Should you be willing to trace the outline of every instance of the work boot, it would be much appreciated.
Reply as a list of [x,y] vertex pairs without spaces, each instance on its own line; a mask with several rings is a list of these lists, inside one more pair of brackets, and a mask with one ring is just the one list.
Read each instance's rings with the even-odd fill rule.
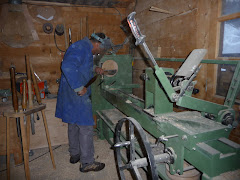
[[80,158],[80,157],[79,153],[78,155],[71,156],[70,159],[70,163],[74,164],[78,162],[79,162]]
[[92,162],[94,163],[86,164],[82,164],[80,167],[80,171],[83,172],[95,171],[99,171],[103,169],[104,169],[105,165],[104,163],[96,162]]

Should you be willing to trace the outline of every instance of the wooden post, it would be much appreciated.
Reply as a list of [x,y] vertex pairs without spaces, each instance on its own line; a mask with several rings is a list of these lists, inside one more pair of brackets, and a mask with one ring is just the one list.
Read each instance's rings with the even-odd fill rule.
[[54,170],[55,169],[56,169],[55,163],[52,150],[50,138],[49,134],[48,127],[46,119],[45,112],[44,110],[41,110],[44,124],[47,138],[49,149],[52,162]]
[[30,115],[26,116],[23,117],[26,118],[26,126],[27,140],[27,145],[28,151],[29,153],[30,147],[30,125],[31,127],[30,119]]
[[31,77],[30,66],[29,56],[27,56],[29,55],[25,56],[26,62],[27,75],[28,81],[27,79],[28,89],[28,95],[29,109],[32,109],[33,107],[32,91]]
[[30,176],[29,163],[29,154],[27,138],[26,129],[24,123],[24,116],[21,116],[20,118],[21,134],[22,138],[23,150],[24,162],[25,172],[26,180],[30,180]]
[[7,129],[7,179],[10,180],[10,119],[7,115],[6,119]]
[[157,52],[157,58],[161,58],[161,47],[159,45]]
[[23,111],[27,109],[27,101],[26,88],[26,79],[23,79],[23,89],[22,93],[23,91],[22,98],[22,107]]
[[83,39],[83,32],[82,23],[83,25],[82,21],[83,21],[81,17],[80,24],[80,39]]

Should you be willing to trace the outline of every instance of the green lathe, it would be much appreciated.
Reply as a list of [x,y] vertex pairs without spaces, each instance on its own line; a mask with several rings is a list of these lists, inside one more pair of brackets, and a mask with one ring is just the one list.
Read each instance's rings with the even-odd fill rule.
[[[108,70],[117,69],[116,74],[98,78],[92,86],[92,101],[94,114],[97,115],[97,126],[100,138],[105,139],[111,144],[116,153],[116,160],[120,178],[125,180],[125,171],[130,170],[135,175],[136,179],[144,179],[142,172],[147,172],[148,179],[215,179],[227,177],[226,174],[231,174],[233,179],[239,179],[240,175],[240,145],[229,140],[228,137],[232,129],[232,124],[235,120],[235,112],[232,107],[240,88],[240,61],[202,60],[206,53],[206,49],[194,49],[177,72],[170,68],[158,67],[156,61],[183,61],[180,59],[155,59],[153,58],[144,41],[138,27],[137,28],[138,32],[134,35],[138,43],[143,45],[154,65],[154,69],[148,67],[142,77],[145,81],[145,100],[140,99],[132,94],[132,88],[137,88],[140,86],[132,83],[132,66],[133,58],[129,55],[109,55],[102,58],[99,63]],[[224,105],[217,104],[192,97],[192,93],[197,82],[193,80],[197,75],[202,63],[221,64],[236,64],[235,70]],[[130,14],[128,18],[129,24],[136,25],[134,14]],[[174,106],[188,109],[187,111],[177,112],[172,111]]]

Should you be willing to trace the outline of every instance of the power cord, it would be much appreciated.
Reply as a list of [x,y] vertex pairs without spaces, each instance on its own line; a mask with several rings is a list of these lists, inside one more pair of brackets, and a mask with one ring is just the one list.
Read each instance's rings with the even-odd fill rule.
[[[54,32],[54,39],[55,45],[59,51],[63,52],[67,52],[65,51],[60,49],[57,44],[56,41],[56,34],[55,36],[56,32],[55,30]],[[64,33],[66,33],[65,31]]]
[[[47,154],[48,153],[50,152],[48,151],[46,152],[41,155],[40,155],[37,157],[29,161],[30,162],[31,162]],[[55,150],[59,148],[60,147],[62,146],[60,145],[56,147],[52,150]],[[23,165],[25,163],[22,163],[15,166],[16,167]],[[0,173],[5,171],[8,169],[4,169],[0,171]]]

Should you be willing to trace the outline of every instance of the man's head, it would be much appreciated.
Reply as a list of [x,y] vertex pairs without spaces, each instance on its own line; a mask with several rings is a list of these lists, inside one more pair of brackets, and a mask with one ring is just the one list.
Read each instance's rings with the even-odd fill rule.
[[109,38],[103,33],[93,33],[90,38],[90,42],[91,41],[93,46],[92,53],[93,54],[97,55],[98,54],[103,54],[108,50],[111,48],[111,42],[110,38]]

